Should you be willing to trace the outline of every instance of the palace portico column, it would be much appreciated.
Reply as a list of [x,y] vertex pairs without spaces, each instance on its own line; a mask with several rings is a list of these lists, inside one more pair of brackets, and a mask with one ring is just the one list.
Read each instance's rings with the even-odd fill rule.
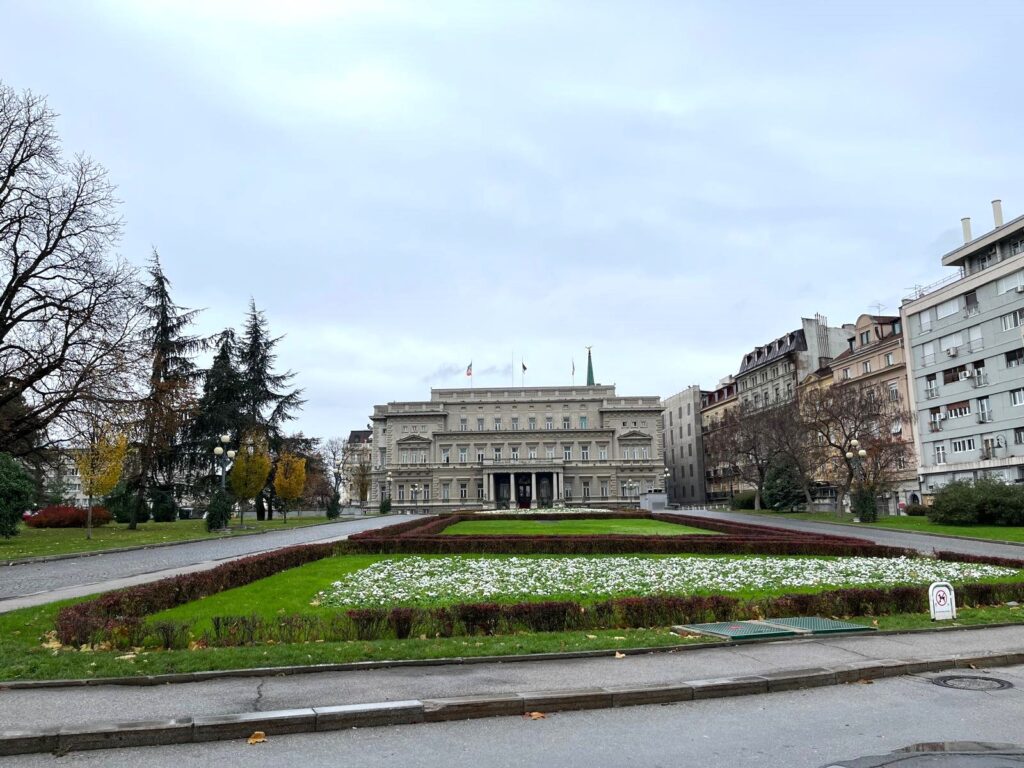
[[538,505],[537,494],[537,490],[536,471],[531,472],[531,507],[536,508]]
[[516,489],[515,472],[509,472],[509,505],[510,509],[514,508],[513,505],[517,505]]
[[495,491],[495,477],[493,472],[488,474],[488,500],[493,503],[496,502]]

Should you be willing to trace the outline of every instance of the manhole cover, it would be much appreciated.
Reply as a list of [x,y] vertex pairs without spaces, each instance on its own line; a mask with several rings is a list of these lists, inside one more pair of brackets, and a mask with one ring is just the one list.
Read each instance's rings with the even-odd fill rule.
[[1009,689],[1013,687],[1012,683],[997,678],[974,676],[941,676],[932,678],[932,682],[940,686],[954,689],[983,691]]

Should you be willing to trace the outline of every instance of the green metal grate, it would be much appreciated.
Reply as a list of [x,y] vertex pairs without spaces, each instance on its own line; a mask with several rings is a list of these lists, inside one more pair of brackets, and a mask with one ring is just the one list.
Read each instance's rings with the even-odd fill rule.
[[792,617],[794,618],[765,619],[764,623],[797,631],[808,632],[815,635],[838,633],[875,631],[873,627],[817,617]]
[[736,621],[734,622],[720,622],[700,624],[684,625],[681,629],[691,632],[716,636],[732,639],[785,637],[797,635],[797,631],[788,628],[771,626],[759,623],[746,621]]

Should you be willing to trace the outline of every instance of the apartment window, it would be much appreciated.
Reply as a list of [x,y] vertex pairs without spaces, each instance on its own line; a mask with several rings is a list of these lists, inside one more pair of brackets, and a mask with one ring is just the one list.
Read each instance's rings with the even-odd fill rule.
[[585,415],[581,415],[579,418],[579,429],[588,429],[588,417]]
[[[600,483],[600,492],[601,498],[608,498],[608,482],[603,479]],[[1021,431],[1024,433],[1024,430]]]
[[465,432],[463,431],[467,431],[468,427],[467,421],[467,417],[460,417],[459,430]]
[[975,441],[973,437],[972,438],[968,438],[951,441],[952,452],[957,453],[962,453],[975,450]]
[[1017,445],[1024,445],[1024,427],[1014,428],[1014,443]]
[[976,291],[971,291],[965,294],[964,293],[965,306],[964,310],[966,315],[971,316],[969,315],[977,314],[979,310],[979,306]]
[[1010,394],[1011,406],[1019,406],[1024,405],[1024,388],[1019,388],[1021,389],[1012,390]]
[[502,420],[500,416],[496,416],[494,419],[494,430],[502,430]]
[[536,417],[530,416],[528,419],[528,430],[536,430]]
[[529,447],[528,450],[528,459],[535,460],[537,457],[537,451],[535,447]]
[[581,459],[583,461],[589,461],[589,457],[590,451],[589,445],[582,445],[580,449]]
[[934,463],[937,465],[942,465],[946,464],[946,450],[944,445],[936,445],[934,449],[934,455],[935,459]]
[[429,483],[425,483],[423,487],[423,502],[430,502],[430,487],[431,487]]
[[397,487],[397,496],[399,501],[403,501],[405,498],[405,488],[403,484],[399,484]]
[[943,371],[943,383],[949,385],[966,378],[966,365],[961,365]]
[[567,430],[571,428],[571,418],[568,416],[563,416],[562,421],[562,429]]
[[468,449],[463,447],[458,448],[459,454],[459,463],[467,463],[467,453]]
[[786,386],[786,391],[787,399],[791,399],[793,394],[793,386],[792,382],[788,382]]
[[886,353],[884,357],[885,366],[890,367],[894,365],[894,357],[893,353]]
[[483,417],[479,417],[478,419],[477,417],[477,431],[484,431],[484,419]]
[[871,365],[870,361],[864,361],[862,364],[862,373],[867,374],[871,372]]
[[477,493],[477,499],[482,500],[484,499],[484,486],[483,481],[477,481],[476,487]]
[[1020,327],[1024,321],[1024,309],[1019,309],[1001,317],[1002,329],[1006,331]]
[[998,281],[997,292],[1000,295],[1016,289],[1024,285],[1024,269],[1013,274],[1006,276]]
[[687,435],[688,437],[692,436],[692,425],[688,423],[687,426]]
[[948,419],[953,419],[965,417],[971,415],[970,401],[960,401],[962,402],[953,403],[947,406],[946,415]]
[[459,482],[459,499],[464,500],[468,498],[468,482]]
[[688,449],[688,456],[691,457],[693,456],[693,444],[691,443],[687,445]]
[[936,308],[936,313],[937,319],[942,319],[956,314],[959,310],[959,296],[941,303]]
[[929,374],[925,380],[925,394],[928,399],[938,397],[939,391],[936,374]]
[[919,322],[920,332],[925,333],[930,332],[932,324],[931,317],[931,310],[929,309],[918,314]]
[[545,429],[549,430],[553,429],[553,417],[547,416],[545,420]]
[[546,459],[554,459],[555,455],[555,450],[553,446],[548,446],[550,447],[546,447]]
[[930,365],[935,363],[935,344],[932,340],[922,345],[922,365]]
[[444,465],[450,463],[450,448],[445,447],[441,449],[441,460]]
[[842,379],[845,380],[849,380],[851,377],[851,369],[849,368],[844,368],[842,371]]
[[519,418],[514,415],[511,419],[511,429],[514,431],[519,430]]
[[895,435],[902,434],[902,423],[901,419],[897,418],[892,420],[890,427],[890,432]]
[[450,488],[451,484],[449,482],[441,483],[441,501],[450,501]]
[[1024,348],[1005,353],[1006,366],[1007,368],[1018,367],[1024,364]]
[[860,345],[865,346],[869,345],[871,340],[871,331],[863,331],[860,335]]
[[519,448],[517,447],[510,448],[511,460],[514,461],[519,461]]
[[571,461],[572,457],[572,446],[563,446],[563,459],[566,461]]
[[589,481],[582,481],[582,495],[585,499],[590,497],[590,485]]
[[899,389],[898,382],[894,381],[888,384],[888,389],[889,401],[894,402],[898,402],[900,399],[900,394]]
[[598,451],[598,456],[599,460],[604,461],[608,460],[608,451],[606,446],[599,446]]
[[572,499],[573,495],[573,486],[572,481],[566,480],[564,484],[564,497],[568,500]]
[[501,447],[497,447],[493,449],[494,451],[494,458],[495,462],[500,462],[502,455],[502,451]]
[[[779,401],[781,399],[780,394],[780,388],[777,384],[774,388],[774,397],[775,401]],[[688,431],[689,429],[689,424],[688,426]]]
[[484,461],[485,454],[483,450],[478,450],[476,454],[477,462],[478,463],[482,464]]
[[992,421],[992,415],[989,397],[983,397],[978,399],[978,406],[979,422],[986,423]]

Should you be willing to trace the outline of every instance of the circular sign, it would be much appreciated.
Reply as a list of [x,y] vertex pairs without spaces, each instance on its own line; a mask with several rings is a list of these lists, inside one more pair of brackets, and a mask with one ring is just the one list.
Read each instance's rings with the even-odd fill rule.
[[947,604],[948,600],[948,594],[945,590],[939,589],[941,590],[936,590],[934,597],[935,601],[938,606],[943,607]]

